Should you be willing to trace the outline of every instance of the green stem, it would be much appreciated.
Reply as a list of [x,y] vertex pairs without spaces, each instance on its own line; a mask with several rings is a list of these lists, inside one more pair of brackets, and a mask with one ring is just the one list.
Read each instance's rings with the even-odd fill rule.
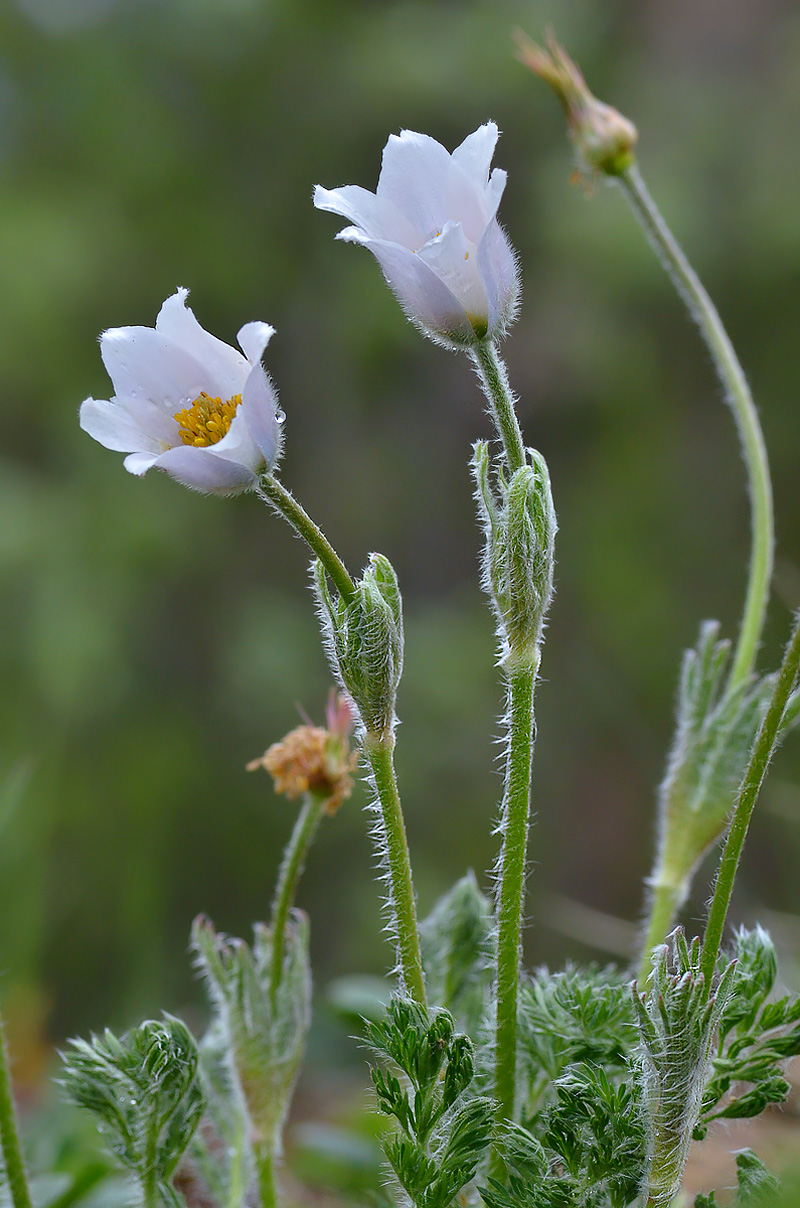
[[[393,762],[394,738],[367,734],[363,748],[372,768],[384,821],[401,968],[409,993],[420,1003],[425,1003],[425,991],[409,853]],[[343,563],[320,529],[290,493],[277,479],[267,474],[260,479],[257,493],[288,521],[319,559],[345,603],[350,604],[356,597],[356,588]]]
[[534,734],[533,703],[536,666],[511,670],[508,677],[509,705],[509,733],[502,818],[503,844],[500,857],[498,892],[497,997],[495,1060],[495,1095],[498,1119],[512,1120],[515,1102],[517,1049],[517,998],[521,952],[521,930],[524,900],[530,803],[530,784]]
[[31,1208],[31,1201],[25,1169],[16,1116],[2,1019],[0,1017],[0,1141],[5,1169],[5,1173],[11,1197],[13,1208]]
[[686,894],[686,884],[676,884],[663,880],[651,882],[651,891],[650,910],[646,935],[642,949],[637,978],[638,985],[643,986],[651,972],[651,955],[654,948],[663,942],[671,927],[674,918]]
[[275,1155],[270,1145],[265,1142],[260,1142],[254,1148],[254,1157],[256,1168],[260,1208],[277,1208],[278,1201],[275,1174]]
[[490,405],[490,411],[504,448],[508,469],[510,476],[525,464],[525,449],[519,424],[514,410],[512,393],[504,364],[498,354],[496,345],[491,341],[482,341],[470,350],[470,355],[476,367],[481,385]]
[[288,490],[272,475],[266,474],[261,477],[256,493],[286,519],[299,535],[303,538],[314,554],[320,560],[343,600],[349,604],[355,597],[356,591],[355,586],[343,563],[323,533]]
[[396,937],[401,970],[407,991],[418,1003],[425,1005],[426,999],[416,908],[407,838],[393,760],[394,738],[389,736],[366,733],[363,749],[371,769],[383,819],[387,861],[389,870]]
[[286,925],[294,901],[297,884],[303,869],[306,857],[323,814],[326,798],[310,792],[305,795],[303,805],[297,817],[293,831],[284,853],[274,900],[272,918],[272,943],[270,977],[270,997],[274,1008],[278,989],[282,975]]
[[775,747],[787,702],[795,685],[800,667],[800,614],[798,612],[793,633],[788,644],[768,709],[760,728],[746,773],[743,779],[724,847],[706,925],[700,967],[705,979],[706,992],[710,991],[712,976],[715,969],[734,883],[751,816]]
[[751,507],[752,541],[748,584],[738,641],[728,682],[728,692],[749,678],[753,669],[763,627],[772,574],[774,550],[774,525],[771,483],[766,451],[758,417],[744,373],[714,305],[665,222],[643,181],[637,167],[633,165],[616,178],[643,229],[697,324],[709,351],[734,416],[747,469]]

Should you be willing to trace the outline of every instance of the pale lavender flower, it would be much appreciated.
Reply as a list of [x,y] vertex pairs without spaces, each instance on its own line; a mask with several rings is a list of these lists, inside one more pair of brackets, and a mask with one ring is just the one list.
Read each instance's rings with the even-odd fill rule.
[[193,490],[222,495],[235,494],[255,487],[258,475],[274,465],[280,453],[281,433],[277,397],[260,361],[274,328],[263,322],[248,322],[237,334],[243,354],[205,331],[185,303],[188,291],[180,288],[162,305],[154,328],[135,326],[107,330],[100,338],[102,359],[115,387],[112,400],[86,399],[80,409],[80,427],[107,448],[126,453],[125,468],[137,476],[156,466]]
[[329,190],[315,186],[314,206],[342,215],[353,224],[340,231],[337,238],[362,244],[372,251],[408,317],[435,340],[455,347],[468,347],[485,338],[497,338],[514,316],[519,287],[515,255],[495,217],[506,182],[506,173],[500,169],[489,170],[498,135],[497,125],[490,121],[468,136],[452,154],[431,137],[410,131],[391,136],[385,146],[376,194],[355,185]]

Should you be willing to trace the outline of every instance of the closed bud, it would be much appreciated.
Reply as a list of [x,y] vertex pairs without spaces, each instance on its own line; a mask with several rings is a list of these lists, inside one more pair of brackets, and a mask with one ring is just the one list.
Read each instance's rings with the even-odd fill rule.
[[473,469],[477,486],[476,495],[486,538],[483,563],[483,585],[493,602],[501,644],[501,661],[509,668],[514,665],[537,666],[544,624],[553,589],[554,543],[557,526],[546,462],[539,452],[528,450],[530,464],[520,467],[507,483],[500,471],[491,482],[491,461],[487,444],[480,442],[475,447]]
[[395,699],[403,662],[403,636],[402,603],[396,575],[388,559],[379,554],[371,554],[369,565],[356,585],[356,596],[348,603],[333,598],[321,564],[315,565],[315,584],[322,618],[329,640],[329,652],[335,673],[356,707],[364,729],[368,735],[385,736],[392,731],[395,721]]
[[580,70],[554,38],[549,35],[547,49],[542,48],[518,30],[516,36],[521,61],[551,86],[561,102],[566,114],[569,136],[577,149],[582,167],[591,172],[599,172],[611,176],[619,176],[632,165],[635,159],[633,150],[638,138],[636,126],[614,108],[598,100],[589,90]]

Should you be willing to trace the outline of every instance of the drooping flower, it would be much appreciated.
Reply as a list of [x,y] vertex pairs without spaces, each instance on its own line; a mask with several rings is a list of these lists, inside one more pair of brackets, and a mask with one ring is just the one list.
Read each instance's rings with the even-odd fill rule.
[[468,347],[482,339],[500,336],[514,314],[519,288],[516,257],[496,217],[507,174],[499,168],[489,171],[498,135],[497,125],[490,121],[468,136],[452,154],[432,137],[406,130],[390,137],[385,147],[376,194],[355,185],[329,190],[315,186],[314,206],[342,215],[354,224],[340,231],[337,238],[362,244],[372,251],[408,317],[433,339],[451,346]]
[[86,399],[80,407],[80,427],[107,448],[128,454],[123,464],[131,474],[142,475],[155,465],[186,486],[205,493],[232,495],[255,487],[258,475],[274,465],[280,453],[281,431],[277,397],[260,361],[274,328],[258,321],[245,324],[237,335],[243,354],[205,331],[185,303],[188,291],[180,288],[162,306],[154,328],[135,326],[107,330],[100,338],[102,359],[115,387],[111,400]]

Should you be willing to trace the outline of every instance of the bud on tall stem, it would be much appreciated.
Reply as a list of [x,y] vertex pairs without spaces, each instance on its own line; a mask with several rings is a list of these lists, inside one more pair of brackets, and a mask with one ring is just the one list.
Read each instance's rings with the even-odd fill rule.
[[355,585],[355,594],[349,602],[332,592],[321,562],[314,565],[314,583],[331,667],[356,709],[364,754],[370,767],[370,781],[376,797],[375,807],[379,820],[374,833],[388,886],[386,903],[390,928],[397,947],[399,970],[409,994],[420,1003],[426,1002],[415,900],[407,839],[393,760],[396,694],[403,664],[403,629],[402,604],[397,578],[390,562],[382,555],[373,553],[362,577]]
[[[545,459],[534,450],[523,450],[524,463],[512,471],[508,454],[505,466],[492,467],[488,445],[481,441],[475,445],[473,463],[478,508],[485,538],[482,571],[483,586],[490,598],[497,622],[500,663],[506,680],[508,745],[500,829],[503,841],[497,864],[497,1001],[495,1051],[495,1094],[500,1119],[513,1119],[516,1092],[517,1002],[530,804],[530,785],[534,729],[533,701],[545,619],[552,594],[555,534],[557,525]],[[496,412],[514,414],[509,396]]]

